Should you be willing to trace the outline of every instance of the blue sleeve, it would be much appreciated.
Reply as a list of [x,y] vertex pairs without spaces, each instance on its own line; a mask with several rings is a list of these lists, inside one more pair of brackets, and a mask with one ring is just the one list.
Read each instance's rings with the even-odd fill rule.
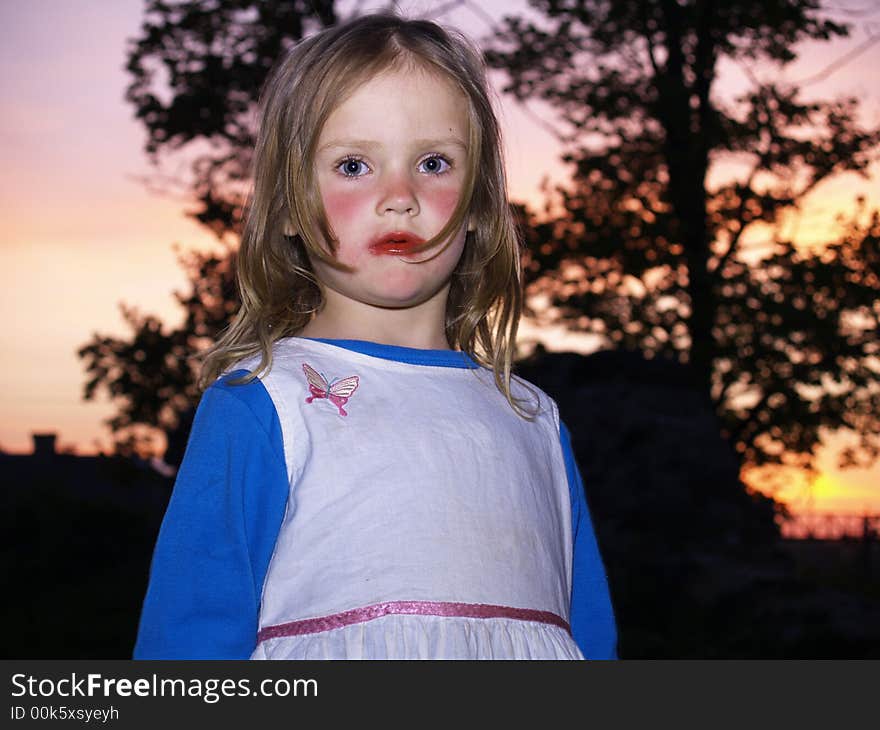
[[208,387],[198,406],[186,450],[156,542],[134,653],[134,659],[248,659],[255,647],[262,586],[286,506],[289,490],[280,424],[271,399],[259,379],[244,385],[229,385],[227,380],[242,370]]
[[560,437],[569,485],[572,514],[573,550],[573,568],[570,619],[573,637],[586,659],[617,659],[617,632],[606,572],[599,551],[588,508],[581,478],[572,450],[570,435],[564,423],[560,423]]

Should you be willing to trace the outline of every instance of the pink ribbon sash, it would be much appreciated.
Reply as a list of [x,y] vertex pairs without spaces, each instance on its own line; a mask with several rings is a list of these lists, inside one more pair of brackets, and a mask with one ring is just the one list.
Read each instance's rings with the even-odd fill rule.
[[497,605],[423,601],[392,601],[354,609],[326,616],[295,621],[262,628],[258,634],[258,643],[273,638],[295,636],[326,631],[368,621],[388,615],[422,615],[486,619],[495,618],[503,618],[538,622],[557,626],[571,633],[570,625],[559,616],[551,612]]

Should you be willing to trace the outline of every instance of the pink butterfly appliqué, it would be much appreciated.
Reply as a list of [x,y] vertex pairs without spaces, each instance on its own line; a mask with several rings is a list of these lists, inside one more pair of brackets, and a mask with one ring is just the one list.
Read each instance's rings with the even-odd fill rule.
[[306,402],[310,403],[316,399],[326,399],[338,408],[339,415],[344,416],[348,415],[343,407],[357,388],[359,384],[359,376],[351,376],[329,382],[323,375],[307,364],[303,363],[302,367],[309,384],[310,397],[306,398]]

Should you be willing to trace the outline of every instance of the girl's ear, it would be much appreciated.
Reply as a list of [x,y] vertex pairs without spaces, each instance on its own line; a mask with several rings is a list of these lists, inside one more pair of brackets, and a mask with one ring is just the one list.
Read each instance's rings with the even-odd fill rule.
[[476,230],[476,225],[474,221],[472,216],[468,216],[467,223],[467,231],[470,232]]

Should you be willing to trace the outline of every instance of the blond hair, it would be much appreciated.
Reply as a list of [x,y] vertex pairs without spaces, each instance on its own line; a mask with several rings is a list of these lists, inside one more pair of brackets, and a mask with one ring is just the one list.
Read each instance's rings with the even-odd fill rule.
[[254,181],[237,260],[237,277],[241,307],[214,346],[205,351],[199,386],[203,389],[242,358],[260,354],[261,364],[244,382],[271,368],[273,342],[300,332],[323,302],[308,254],[332,265],[336,242],[329,227],[315,178],[314,158],[318,137],[328,117],[356,88],[383,71],[413,67],[435,72],[455,83],[467,100],[469,122],[468,167],[458,204],[447,224],[425,247],[444,241],[470,220],[464,251],[454,272],[447,302],[445,330],[449,343],[493,371],[496,385],[518,413],[527,417],[520,400],[512,395],[510,382],[517,328],[522,309],[521,244],[508,202],[500,129],[491,104],[485,67],[479,50],[463,35],[426,20],[410,20],[391,13],[374,13],[343,23],[306,38],[293,47],[270,74],[259,100],[262,112],[254,159]]

